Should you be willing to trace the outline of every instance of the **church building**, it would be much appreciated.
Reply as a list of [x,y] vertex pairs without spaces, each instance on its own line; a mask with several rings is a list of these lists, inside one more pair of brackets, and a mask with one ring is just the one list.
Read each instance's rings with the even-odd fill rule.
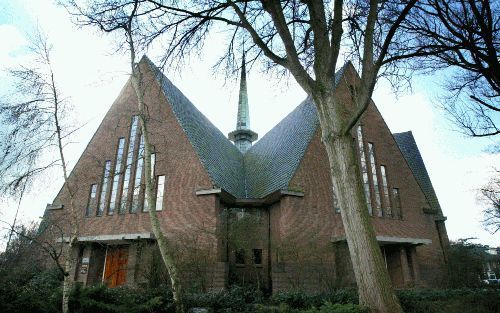
[[[251,130],[245,64],[241,70],[238,110],[235,130],[227,135],[220,132],[148,58],[144,57],[139,64],[145,80],[144,100],[147,110],[151,144],[154,188],[157,214],[163,231],[171,243],[185,288],[218,289],[234,284],[252,284],[271,291],[298,289],[314,292],[355,285],[355,281],[341,218],[342,209],[335,201],[326,151],[321,141],[321,132],[315,106],[310,98],[305,99],[262,138]],[[84,285],[104,283],[110,286],[152,284],[166,275],[158,255],[144,193],[144,142],[139,125],[136,96],[130,78],[101,123],[70,175],[69,182],[78,222],[78,242],[71,252],[77,261],[71,274],[74,280]],[[444,280],[448,240],[442,211],[412,132],[391,133],[373,101],[352,133],[357,150],[369,214],[393,284],[397,288],[439,286]],[[42,230],[53,235],[54,242],[67,243],[70,222],[69,209],[71,198],[63,187],[51,205],[47,205]],[[350,62],[335,74],[336,101],[352,101],[352,92],[360,78]],[[56,233],[61,228],[65,234]]]

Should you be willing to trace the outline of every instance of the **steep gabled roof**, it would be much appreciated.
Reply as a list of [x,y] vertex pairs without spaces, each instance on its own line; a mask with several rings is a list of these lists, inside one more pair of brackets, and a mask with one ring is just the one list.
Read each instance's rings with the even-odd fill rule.
[[[171,81],[166,78],[163,74],[148,58],[143,57],[152,70],[163,92],[171,106],[175,116],[188,138],[214,185],[223,189],[238,198],[261,198],[277,190],[286,189],[296,170],[319,124],[315,105],[309,97],[305,100],[243,155],[224,135],[207,119]],[[348,64],[347,62],[336,74],[335,81],[336,88]]]
[[[286,189],[294,175],[315,132],[319,125],[316,107],[311,98],[308,97],[295,109],[244,154],[244,161],[246,172],[246,195],[250,198],[261,198],[277,190]],[[337,87],[347,67],[351,63],[347,62],[335,75],[335,88]]]
[[171,106],[174,114],[180,125],[184,131],[213,183],[218,187],[222,188],[236,197],[240,198],[244,197],[245,183],[243,167],[243,157],[239,150],[227,139],[225,135],[206,118],[177,87],[173,85],[171,81],[165,77],[161,71],[146,57],[144,57],[155,75],[157,80],[161,87],[163,92]]
[[400,133],[394,133],[393,135],[401,151],[413,174],[424,194],[429,204],[431,209],[441,212],[441,208],[436,194],[427,171],[423,160],[411,131]]
[[293,111],[272,129],[260,140],[246,152],[244,156],[247,184],[247,197],[254,198],[264,197],[274,191],[281,189],[286,189],[296,170],[308,146],[313,135],[319,124],[315,106],[311,99],[307,98]]

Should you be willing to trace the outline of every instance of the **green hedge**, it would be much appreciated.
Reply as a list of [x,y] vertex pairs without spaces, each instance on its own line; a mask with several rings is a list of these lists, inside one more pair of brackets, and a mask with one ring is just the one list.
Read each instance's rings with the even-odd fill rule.
[[255,312],[262,313],[367,313],[371,312],[366,308],[355,304],[341,304],[337,303],[333,304],[328,302],[326,302],[318,308],[315,307],[306,309],[298,309],[289,307],[287,304],[283,303],[276,305],[269,306],[259,304],[255,306]]
[[171,293],[166,287],[162,286],[152,289],[131,288],[127,287],[108,288],[103,285],[94,286],[83,288],[79,285],[76,285],[71,294],[70,303],[70,311],[76,313],[93,313],[97,312],[104,313],[145,313],[152,312],[165,313],[174,312]]
[[299,291],[283,292],[276,292],[271,298],[271,303],[278,305],[281,303],[285,303],[290,307],[300,309],[305,309],[313,307],[318,307],[322,305],[326,302],[344,304],[358,304],[358,296],[356,290],[347,288],[345,289],[339,289],[329,293],[324,293],[313,295],[304,293]]
[[483,289],[467,289],[445,290],[411,290],[398,292],[398,297],[405,313],[489,313],[500,312],[500,289],[496,288],[485,288]]
[[[340,289],[330,293],[311,295],[297,291],[276,293],[270,297],[265,297],[262,292],[251,288],[232,287],[228,290],[204,293],[187,293],[184,298],[187,309],[198,308],[206,308],[211,313],[248,313],[252,312],[273,313],[367,313],[367,309],[357,305],[357,292],[352,289]],[[71,294],[70,308],[73,313],[92,313],[96,312],[111,313],[144,313],[148,312],[169,313],[175,312],[170,291],[166,285],[152,288],[140,288],[124,287],[109,289],[102,285],[89,287],[82,287],[77,284]],[[5,313],[23,312],[42,313],[56,313],[61,311],[62,285],[60,273],[56,271],[38,271],[28,270],[18,272],[9,279],[0,279],[0,312]],[[408,290],[396,292],[405,313],[489,313],[500,312],[500,289],[496,287],[477,289],[433,290]]]

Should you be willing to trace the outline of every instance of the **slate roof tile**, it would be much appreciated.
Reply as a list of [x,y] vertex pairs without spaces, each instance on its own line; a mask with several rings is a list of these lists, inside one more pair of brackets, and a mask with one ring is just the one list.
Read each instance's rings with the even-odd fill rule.
[[435,210],[441,213],[441,208],[436,194],[427,171],[423,160],[411,131],[407,131],[409,132],[395,133],[393,135],[416,180],[423,192],[431,209]]
[[227,139],[225,135],[206,118],[176,86],[167,78],[163,74],[149,59],[145,58],[153,71],[180,125],[186,134],[190,142],[197,154],[201,162],[214,184],[218,187],[222,188],[236,197],[240,198],[244,198],[245,183],[243,167],[243,157],[239,150]]
[[246,170],[247,188],[247,196],[251,198],[258,198],[263,197],[277,190],[286,189],[296,170],[306,150],[313,135],[319,124],[314,103],[308,98],[301,103],[298,107],[287,116],[244,154],[244,161]]
[[[307,98],[254,145],[243,155],[233,143],[198,110],[191,102],[149,59],[145,57],[172,108],[173,112],[188,138],[214,185],[223,189],[238,198],[261,198],[277,190],[287,188],[319,124],[316,108],[311,99]],[[425,195],[432,209],[440,210],[439,203],[426,169],[411,132],[393,134],[396,141]],[[347,62],[336,74],[335,85],[337,86],[347,66]]]

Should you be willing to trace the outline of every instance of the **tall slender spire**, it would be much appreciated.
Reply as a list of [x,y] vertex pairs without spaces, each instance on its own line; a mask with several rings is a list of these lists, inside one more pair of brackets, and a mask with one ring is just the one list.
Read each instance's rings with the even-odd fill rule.
[[236,129],[228,135],[229,139],[235,143],[235,144],[242,153],[244,153],[252,146],[252,142],[258,139],[258,134],[250,130],[250,119],[249,115],[248,94],[247,90],[246,69],[245,55],[243,52],[241,71],[240,85],[238,107]]
[[246,77],[246,73],[245,54],[243,53],[241,72],[240,84],[239,97],[238,106],[237,121],[236,130],[245,129],[250,129],[250,122],[248,102],[247,84]]

